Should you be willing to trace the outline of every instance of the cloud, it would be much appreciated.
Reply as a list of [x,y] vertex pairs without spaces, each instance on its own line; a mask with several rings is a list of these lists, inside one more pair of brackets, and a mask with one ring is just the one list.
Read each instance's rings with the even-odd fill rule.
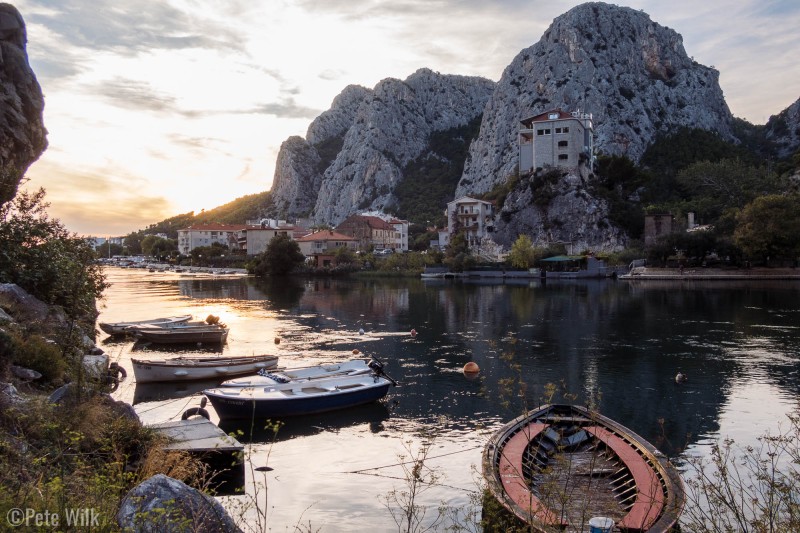
[[147,82],[118,77],[102,82],[94,87],[94,92],[115,106],[140,111],[162,112],[167,111],[176,111],[176,99],[172,96],[157,92]]
[[347,72],[342,69],[326,69],[318,74],[318,78],[328,81],[335,81],[341,79],[345,76]]
[[242,112],[270,115],[280,118],[288,118],[293,119],[297,118],[312,119],[317,117],[323,111],[320,109],[311,108],[299,105],[291,98],[287,98],[279,102],[266,103]]
[[236,31],[219,23],[217,19],[203,19],[197,11],[187,12],[181,11],[164,2],[154,2],[147,0],[128,0],[124,2],[113,0],[98,0],[91,2],[79,0],[42,0],[31,2],[31,15],[25,17],[27,21],[44,25],[58,34],[63,41],[73,46],[99,51],[112,49],[115,53],[132,55],[153,49],[220,48],[241,49],[240,40]]

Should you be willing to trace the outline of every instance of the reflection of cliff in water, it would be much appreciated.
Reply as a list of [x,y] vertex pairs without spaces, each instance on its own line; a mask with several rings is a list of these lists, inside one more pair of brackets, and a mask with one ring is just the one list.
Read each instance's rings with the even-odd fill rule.
[[[358,328],[359,323],[385,335],[367,348],[388,363],[387,371],[402,384],[395,392],[397,416],[435,419],[441,412],[450,418],[474,421],[508,419],[523,411],[526,402],[530,407],[544,401],[547,383],[557,384],[559,391],[551,401],[585,403],[590,396],[596,397],[601,411],[672,453],[686,444],[718,429],[718,417],[733,385],[731,380],[749,370],[753,355],[740,350],[755,338],[781,361],[766,355],[759,359],[779,388],[797,387],[797,331],[760,328],[758,323],[775,323],[772,310],[795,308],[796,291],[774,292],[736,288],[686,289],[676,286],[648,289],[610,281],[578,281],[529,285],[402,282],[335,280],[312,280],[295,308],[299,322],[311,329]],[[467,381],[459,370],[470,360],[482,367],[477,381]],[[680,387],[673,382],[679,368],[690,376],[689,383]],[[414,340],[405,335],[412,327],[420,333]],[[352,346],[363,348],[355,338]]]

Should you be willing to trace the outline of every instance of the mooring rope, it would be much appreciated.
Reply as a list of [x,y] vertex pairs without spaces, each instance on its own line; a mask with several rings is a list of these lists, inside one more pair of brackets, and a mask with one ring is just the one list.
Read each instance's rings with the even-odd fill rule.
[[[400,466],[407,464],[413,464],[419,461],[412,460],[392,464],[351,471],[346,471],[341,473],[356,474],[361,474],[369,471]],[[482,448],[484,445],[481,445],[461,450],[428,457],[425,458],[425,461],[458,454]]]

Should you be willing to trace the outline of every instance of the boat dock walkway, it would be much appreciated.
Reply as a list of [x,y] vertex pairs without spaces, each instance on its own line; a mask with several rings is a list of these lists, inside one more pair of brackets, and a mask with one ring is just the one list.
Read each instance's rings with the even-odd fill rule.
[[788,268],[760,268],[738,269],[692,268],[681,269],[677,268],[667,268],[635,267],[627,274],[619,276],[620,280],[634,281],[645,280],[749,280],[800,280],[800,269]]
[[245,476],[244,463],[244,446],[234,438],[228,435],[208,419],[201,417],[194,417],[189,419],[171,422],[160,423],[149,426],[158,433],[168,438],[170,442],[164,447],[165,450],[186,452],[198,458],[205,463],[213,474],[212,487],[220,494],[233,494],[239,489],[243,489]]

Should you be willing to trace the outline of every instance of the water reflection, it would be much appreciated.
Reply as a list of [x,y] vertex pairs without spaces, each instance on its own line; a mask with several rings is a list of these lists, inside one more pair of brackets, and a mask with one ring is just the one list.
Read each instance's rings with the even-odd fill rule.
[[314,435],[325,432],[335,433],[345,429],[360,425],[364,425],[370,433],[379,433],[385,429],[384,424],[390,417],[390,406],[385,402],[376,402],[371,404],[358,406],[348,409],[321,414],[287,418],[281,421],[261,420],[257,421],[237,420],[223,420],[219,421],[219,427],[229,434],[234,434],[239,441],[245,443],[266,443],[286,441]]
[[[394,488],[393,479],[370,480],[374,485],[356,488],[352,477],[338,476],[319,486],[328,469],[343,472],[358,469],[335,465],[362,459],[369,467],[386,463],[385,456],[403,452],[402,443],[434,429],[444,453],[439,463],[451,486],[471,488],[470,464],[479,464],[481,446],[492,428],[545,401],[584,403],[594,398],[603,414],[627,426],[677,460],[686,447],[697,449],[734,428],[741,444],[754,443],[767,424],[775,424],[800,396],[800,282],[782,282],[754,284],[726,282],[648,284],[602,281],[568,281],[488,284],[445,280],[273,280],[261,283],[251,279],[143,279],[142,275],[116,274],[102,320],[115,321],[172,314],[219,315],[232,329],[223,354],[275,353],[283,366],[302,366],[353,358],[353,350],[380,358],[401,386],[391,389],[388,403],[293,422],[280,430],[271,459],[286,473],[301,464],[302,475],[284,477],[276,502],[272,526],[293,525],[311,503],[322,516],[345,512],[347,493],[363,489],[373,498]],[[134,353],[131,340],[102,344],[124,365]],[[115,395],[128,401],[159,395],[125,383]],[[166,399],[163,411],[147,409],[146,416],[175,416],[184,406]],[[383,516],[381,504],[359,502],[365,517]],[[482,368],[476,379],[468,380],[460,370],[471,360]],[[372,529],[376,522],[354,516],[346,523],[356,529]],[[256,432],[251,439],[260,451],[272,441],[271,435]],[[678,386],[673,379],[679,368],[690,377],[688,383]],[[168,348],[149,347],[148,354],[172,356]],[[324,465],[306,461],[309,454],[325,458]],[[460,498],[442,489],[437,498]],[[552,399],[547,384],[556,384]]]
[[216,387],[220,384],[221,380],[201,380],[199,381],[189,381],[173,383],[136,383],[133,393],[132,405],[135,405],[143,403],[164,401],[188,397],[200,393],[206,389]]

